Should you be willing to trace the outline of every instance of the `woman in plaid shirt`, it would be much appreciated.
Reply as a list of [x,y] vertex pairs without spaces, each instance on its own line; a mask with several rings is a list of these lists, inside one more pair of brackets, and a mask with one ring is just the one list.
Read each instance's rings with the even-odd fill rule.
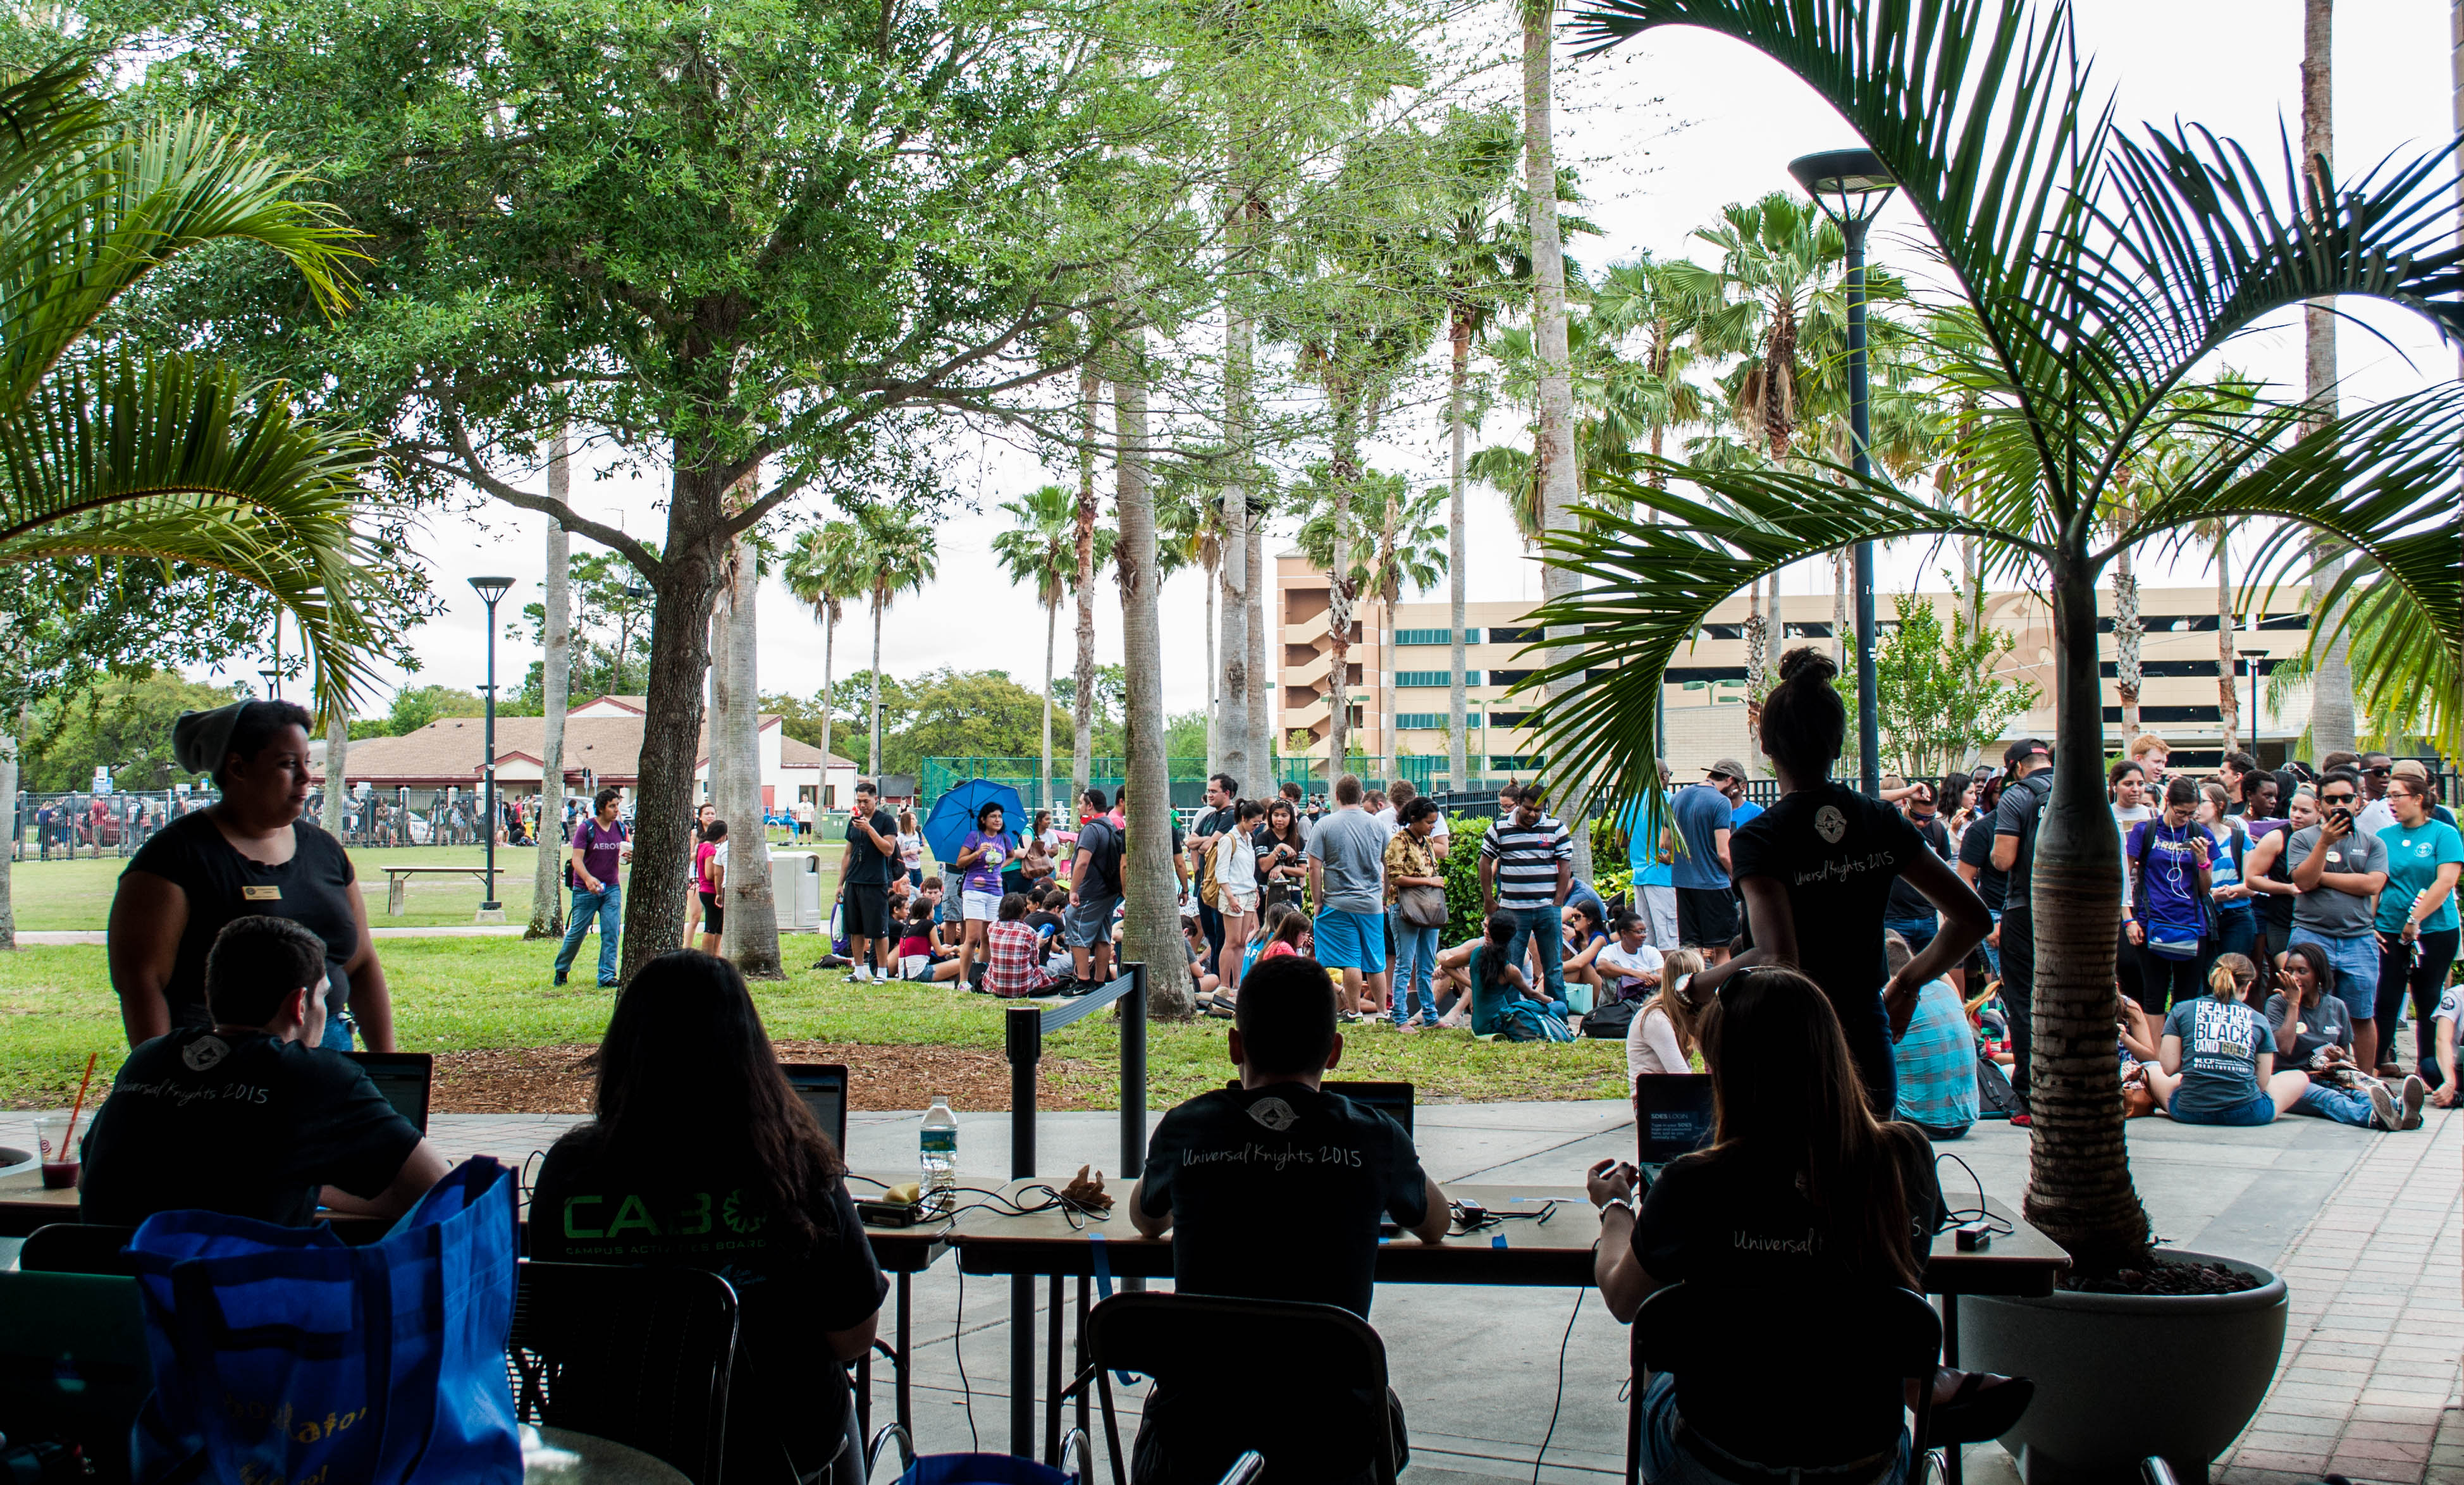
[[1039,964],[1039,939],[1033,928],[1024,923],[1028,901],[1023,893],[1009,893],[1001,898],[998,908],[998,921],[989,926],[987,964],[982,983],[982,989],[998,998],[1019,998],[1030,996],[1050,986],[1055,981]]

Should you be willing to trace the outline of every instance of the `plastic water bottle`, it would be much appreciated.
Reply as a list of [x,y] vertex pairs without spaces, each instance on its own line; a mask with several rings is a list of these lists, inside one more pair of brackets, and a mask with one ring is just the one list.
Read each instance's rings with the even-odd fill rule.
[[946,1204],[957,1185],[957,1124],[945,1095],[935,1097],[922,1121],[919,1142],[920,1168],[926,1205],[935,1207]]

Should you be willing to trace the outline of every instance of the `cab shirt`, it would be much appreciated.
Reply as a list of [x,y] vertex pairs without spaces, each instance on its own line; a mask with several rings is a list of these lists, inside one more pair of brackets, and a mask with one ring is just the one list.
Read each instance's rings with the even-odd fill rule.
[[1152,1138],[1139,1198],[1148,1217],[1172,1216],[1176,1288],[1186,1293],[1335,1304],[1366,1319],[1370,1313],[1381,1217],[1411,1228],[1426,1219],[1426,1178],[1409,1136],[1391,1118],[1345,1097],[1293,1082],[1211,1092],[1172,1109]]
[[[2379,896],[2375,926],[2380,933],[2400,933],[2419,894],[2434,885],[2440,865],[2464,861],[2464,834],[2450,825],[2431,817],[2417,829],[2394,823],[2378,833],[2385,852],[2388,882]],[[2456,931],[2460,920],[2453,892],[2421,925],[2424,932]]]
[[1788,794],[1732,836],[1730,845],[1737,879],[1759,875],[1778,882],[1788,895],[1793,917],[1799,966],[1839,1007],[1870,1004],[1889,980],[1882,940],[1885,906],[1893,883],[1917,853],[1930,849],[1900,811],[1833,781]]
[[[2372,932],[2373,898],[2345,892],[2323,883],[2294,898],[2294,925],[2327,938],[2352,938]],[[2387,849],[2380,838],[2355,831],[2326,845],[2323,873],[2363,875],[2388,870]],[[2283,850],[2288,880],[2292,870],[2304,861],[2321,841],[2321,826],[2314,824],[2294,832]]]
[[172,1028],[211,1026],[204,996],[205,963],[214,939],[228,922],[244,916],[273,916],[297,922],[324,941],[328,972],[327,1013],[340,1014],[349,1004],[350,982],[342,967],[358,953],[360,939],[353,871],[347,854],[330,834],[305,820],[295,822],[293,857],[280,865],[269,865],[241,854],[219,831],[209,810],[199,809],[173,822],[149,838],[124,871],[149,873],[181,888],[188,912],[165,992]]
[[[2353,1039],[2351,1021],[2345,1003],[2334,994],[2322,994],[2318,1001],[2300,1009],[2296,1016],[2295,1053],[2286,1066],[2296,1070],[2307,1070],[2317,1053],[2327,1046],[2352,1047]],[[2271,996],[2263,1008],[2273,1045],[2273,1029],[2282,1021],[2287,1012],[2286,997],[2278,992]]]
[[808,1208],[820,1235],[811,1251],[793,1251],[780,1242],[781,1225],[744,1158],[736,1152],[694,1151],[691,1156],[626,1161],[608,1152],[601,1127],[592,1122],[568,1131],[548,1152],[532,1191],[529,1252],[541,1260],[698,1268],[726,1277],[738,1299],[737,1402],[727,1409],[727,1474],[774,1463],[782,1445],[800,1474],[823,1468],[838,1448],[847,1397],[847,1371],[828,1352],[820,1333],[850,1329],[879,1308],[888,1288],[843,1182],[834,1182]]
[[2181,1039],[2183,1081],[2173,1097],[2173,1107],[2204,1115],[2239,1109],[2260,1096],[2256,1056],[2274,1052],[2273,1031],[2247,1004],[2203,996],[2171,1007],[2161,1034]]
[[143,1043],[123,1063],[85,1139],[81,1221],[134,1226],[158,1211],[198,1208],[286,1226],[306,1226],[315,1220],[319,1187],[329,1185],[364,1199],[383,1194],[421,1139],[418,1130],[392,1109],[359,1065],[343,1055],[253,1031],[233,1034],[188,1027]]

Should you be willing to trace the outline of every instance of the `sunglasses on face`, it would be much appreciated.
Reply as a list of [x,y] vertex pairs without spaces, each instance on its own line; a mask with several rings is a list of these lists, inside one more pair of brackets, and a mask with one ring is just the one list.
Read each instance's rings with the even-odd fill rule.
[[2354,801],[2355,795],[2349,792],[2338,794],[2331,794],[2322,797],[2322,802],[2325,806],[2349,805]]

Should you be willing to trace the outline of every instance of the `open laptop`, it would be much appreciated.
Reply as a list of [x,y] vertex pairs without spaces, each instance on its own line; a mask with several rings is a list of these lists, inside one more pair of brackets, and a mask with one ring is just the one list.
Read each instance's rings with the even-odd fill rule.
[[843,1156],[846,1148],[848,1070],[845,1065],[827,1064],[781,1063],[781,1071]]
[[430,1108],[433,1058],[429,1053],[350,1052],[343,1053],[361,1065],[379,1092],[393,1108],[424,1135],[428,1132]]
[[1709,1144],[1713,1131],[1713,1101],[1710,1075],[1693,1074],[1641,1074],[1636,1077],[1635,1103],[1639,1147],[1637,1164],[1647,1181],[1656,1180],[1661,1170],[1679,1157]]
[[[1320,1084],[1324,1092],[1342,1096],[1365,1106],[1376,1109],[1394,1119],[1409,1136],[1414,1132],[1414,1110],[1415,1085],[1407,1081],[1360,1081],[1329,1079]],[[1224,1085],[1229,1090],[1237,1090],[1243,1085],[1235,1078]]]

